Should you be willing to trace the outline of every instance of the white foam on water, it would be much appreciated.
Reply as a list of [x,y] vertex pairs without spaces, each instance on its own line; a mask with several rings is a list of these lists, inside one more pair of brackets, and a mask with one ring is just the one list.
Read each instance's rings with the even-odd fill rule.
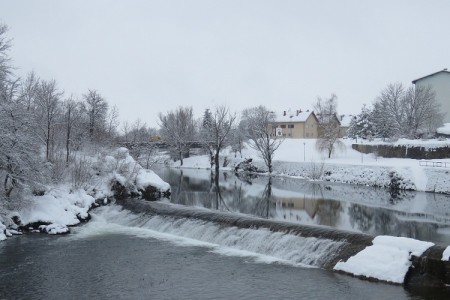
[[183,246],[197,246],[208,247],[213,252],[223,255],[245,257],[250,257],[255,261],[267,263],[280,263],[301,266],[308,266],[321,267],[344,243],[330,240],[311,237],[307,238],[283,232],[273,232],[267,229],[249,229],[219,225],[215,223],[206,221],[186,218],[179,219],[154,215],[137,214],[123,209],[119,206],[112,205],[97,209],[92,215],[92,220],[85,226],[78,228],[72,238],[76,239],[93,237],[106,234],[127,234],[142,238],[153,238],[168,241]]

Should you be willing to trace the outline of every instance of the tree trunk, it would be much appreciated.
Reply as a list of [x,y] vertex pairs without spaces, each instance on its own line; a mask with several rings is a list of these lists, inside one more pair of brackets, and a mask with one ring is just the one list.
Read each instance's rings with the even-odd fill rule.
[[219,174],[219,166],[220,168],[219,161],[219,153],[220,149],[218,149],[220,148],[216,149],[216,153],[214,158],[215,160],[215,168],[216,174]]
[[180,158],[180,166],[183,166],[183,155],[182,151],[179,152]]
[[66,164],[67,166],[69,162],[70,150],[70,126],[68,122],[67,132],[66,141]]

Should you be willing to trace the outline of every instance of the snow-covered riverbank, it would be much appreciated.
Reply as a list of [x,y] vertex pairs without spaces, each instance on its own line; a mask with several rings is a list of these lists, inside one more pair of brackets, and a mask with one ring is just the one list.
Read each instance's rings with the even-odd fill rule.
[[[299,177],[307,179],[329,181],[346,183],[369,186],[389,187],[393,184],[398,185],[398,188],[419,191],[446,193],[450,193],[450,168],[438,167],[428,167],[420,165],[420,160],[393,158],[384,158],[358,152],[350,147],[354,140],[343,140],[344,144],[343,149],[338,149],[332,157],[328,158],[316,150],[314,139],[286,139],[275,154],[273,165],[273,175]],[[222,161],[226,157],[229,162],[226,167],[221,166],[223,170],[233,170],[235,166],[244,159],[251,158],[254,165],[260,170],[267,170],[263,162],[259,157],[257,152],[247,147],[242,154],[243,159],[237,158],[228,150],[222,151]],[[210,168],[209,157],[205,156],[195,156],[184,159],[183,168]],[[421,145],[432,147],[443,145],[448,145],[448,141],[417,141]],[[450,159],[434,160],[445,163],[450,166]],[[402,140],[397,143],[410,144],[414,142]],[[171,167],[180,167],[179,162],[173,162]]]
[[43,196],[33,196],[26,198],[19,203],[8,203],[1,208],[2,212],[0,216],[0,241],[14,234],[19,234],[19,227],[34,231],[45,232],[51,234],[69,233],[69,226],[73,226],[90,218],[88,212],[96,203],[103,204],[108,203],[108,198],[112,197],[118,192],[114,190],[119,185],[128,193],[134,196],[143,196],[147,193],[167,193],[170,189],[170,185],[164,181],[152,171],[142,168],[129,154],[127,148],[119,148],[110,154],[87,158],[90,162],[84,171],[85,177],[83,182],[61,184],[47,187]]

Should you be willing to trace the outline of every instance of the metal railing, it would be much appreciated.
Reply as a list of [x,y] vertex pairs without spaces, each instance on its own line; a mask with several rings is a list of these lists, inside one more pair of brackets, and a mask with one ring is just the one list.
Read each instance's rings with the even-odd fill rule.
[[420,166],[431,167],[437,167],[450,168],[450,162],[446,162],[432,161],[420,161],[419,164]]

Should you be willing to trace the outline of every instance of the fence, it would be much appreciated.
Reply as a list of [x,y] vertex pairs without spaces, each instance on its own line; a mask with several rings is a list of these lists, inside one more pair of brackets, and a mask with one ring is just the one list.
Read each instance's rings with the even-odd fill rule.
[[450,168],[450,162],[446,162],[428,161],[420,161],[419,164],[420,166],[431,167],[439,167]]

